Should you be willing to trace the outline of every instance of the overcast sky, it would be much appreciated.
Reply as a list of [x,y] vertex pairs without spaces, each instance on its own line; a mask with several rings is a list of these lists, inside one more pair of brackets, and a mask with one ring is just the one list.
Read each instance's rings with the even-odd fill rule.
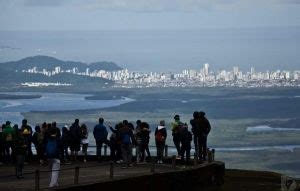
[[194,29],[205,28],[250,27],[273,26],[300,26],[300,0],[0,0],[0,30],[103,30],[126,29],[132,30],[139,29]]

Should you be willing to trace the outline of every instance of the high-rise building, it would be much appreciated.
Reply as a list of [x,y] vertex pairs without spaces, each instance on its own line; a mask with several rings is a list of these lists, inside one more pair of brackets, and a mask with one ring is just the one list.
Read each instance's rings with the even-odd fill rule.
[[234,66],[233,69],[233,73],[236,77],[237,76],[239,72],[239,68],[236,66]]
[[209,72],[209,65],[210,64],[206,63],[204,65],[204,75],[207,76],[208,76]]

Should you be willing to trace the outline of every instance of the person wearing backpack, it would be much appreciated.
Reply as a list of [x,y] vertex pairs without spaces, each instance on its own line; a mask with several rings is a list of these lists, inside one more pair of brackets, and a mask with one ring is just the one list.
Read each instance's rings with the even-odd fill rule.
[[[180,150],[181,156],[181,161],[184,165],[184,163],[189,164],[190,158],[191,143],[192,139],[192,135],[190,131],[188,131],[188,125],[185,123],[179,130],[181,146],[181,152]],[[186,157],[186,160],[184,160],[184,157]]]
[[120,132],[121,148],[123,161],[124,165],[123,168],[131,167],[132,166],[131,161],[132,163],[132,146],[135,145],[135,141],[134,137],[133,132],[126,124],[122,124],[121,129],[120,127]]
[[211,129],[211,127],[210,123],[206,117],[205,116],[205,112],[201,111],[199,113],[199,122],[200,132],[199,149],[200,159],[204,161],[206,160],[207,154],[207,138],[209,133]]
[[99,123],[94,127],[93,134],[96,142],[96,146],[97,148],[96,153],[98,161],[99,162],[101,162],[102,148],[102,146],[105,142],[105,145],[108,141],[107,140],[108,133],[105,125],[104,124],[104,120],[101,116],[99,119]]
[[49,132],[49,135],[46,142],[46,154],[49,166],[52,172],[51,173],[49,188],[53,187],[58,186],[58,180],[60,168],[60,158],[61,144],[60,139],[57,139],[57,133],[56,129],[52,128],[51,128]]
[[10,121],[6,121],[5,127],[4,127],[3,131],[4,149],[4,157],[5,163],[9,163],[12,162],[13,158],[14,146],[15,141],[17,132],[16,132],[15,128],[11,127],[11,123]]
[[163,154],[165,146],[165,142],[167,137],[167,132],[165,126],[165,121],[163,120],[161,120],[159,125],[155,130],[155,140],[157,151],[157,162],[158,164],[162,164],[163,162]]
[[177,156],[180,157],[180,149],[181,151],[180,144],[180,137],[179,132],[180,128],[184,125],[183,124],[180,120],[180,116],[179,115],[175,115],[174,118],[175,121],[172,124],[171,130],[172,130],[173,141],[177,151]]

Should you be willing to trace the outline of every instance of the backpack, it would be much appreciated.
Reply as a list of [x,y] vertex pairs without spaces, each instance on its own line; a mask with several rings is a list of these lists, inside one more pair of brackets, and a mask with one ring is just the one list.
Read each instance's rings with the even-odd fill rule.
[[123,144],[130,144],[131,143],[129,134],[128,133],[124,133],[126,134],[123,134],[122,141]]
[[52,140],[48,140],[46,147],[46,153],[48,158],[53,158],[57,157],[57,141],[54,139],[50,139]]
[[163,142],[164,138],[163,140],[163,136],[162,132],[158,131],[156,135],[155,136],[155,140],[158,142]]

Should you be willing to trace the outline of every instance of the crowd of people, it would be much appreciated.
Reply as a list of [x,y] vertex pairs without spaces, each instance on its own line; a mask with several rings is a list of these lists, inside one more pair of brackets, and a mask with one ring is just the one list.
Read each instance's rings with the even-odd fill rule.
[[[67,164],[78,159],[78,152],[81,151],[83,155],[83,162],[87,161],[89,138],[89,131],[86,124],[80,124],[79,119],[75,119],[74,123],[69,127],[66,125],[60,129],[55,122],[49,123],[44,122],[40,125],[36,125],[33,132],[32,127],[28,124],[26,119],[23,119],[20,129],[17,124],[12,126],[10,120],[2,125],[0,139],[0,163],[14,163],[16,168],[16,174],[17,178],[23,178],[22,171],[25,163],[29,163],[33,161],[32,143],[35,147],[37,161],[42,165],[46,163],[50,165],[53,170],[50,187],[57,186],[58,171],[60,168],[60,162]],[[118,123],[113,127],[104,123],[104,119],[100,117],[97,125],[92,130],[96,145],[96,155],[99,162],[103,161],[102,152],[103,145],[109,146],[110,150],[110,156],[112,161],[123,164],[123,168],[131,167],[133,163],[132,150],[134,146],[136,149],[136,156],[135,163],[146,163],[146,156],[150,157],[149,143],[151,130],[149,124],[138,119],[135,125],[125,120]],[[195,110],[193,117],[190,121],[191,131],[189,129],[187,123],[181,122],[179,114],[174,116],[174,121],[171,125],[171,130],[174,144],[176,148],[177,155],[183,163],[189,163],[192,139],[194,140],[195,152],[199,160],[206,160],[207,154],[207,137],[211,128],[210,124],[203,111],[199,112]],[[161,120],[155,129],[154,135],[157,152],[157,163],[162,165],[167,136],[167,129],[164,120]],[[111,132],[109,137],[108,128]]]

